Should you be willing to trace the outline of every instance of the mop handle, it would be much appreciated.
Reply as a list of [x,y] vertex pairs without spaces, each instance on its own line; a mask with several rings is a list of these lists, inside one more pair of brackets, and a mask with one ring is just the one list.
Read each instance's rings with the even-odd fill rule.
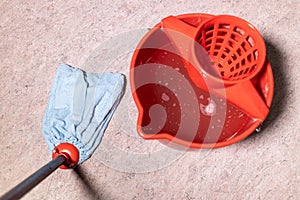
[[53,172],[59,167],[67,161],[67,157],[65,155],[61,154],[42,167],[41,168],[26,179],[16,186],[1,197],[0,196],[0,200],[12,200],[19,199],[28,192],[32,189],[43,180]]

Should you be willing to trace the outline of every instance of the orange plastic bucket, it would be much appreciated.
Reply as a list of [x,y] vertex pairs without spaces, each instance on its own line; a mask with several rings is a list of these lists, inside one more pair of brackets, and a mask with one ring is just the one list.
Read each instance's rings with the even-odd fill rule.
[[[225,146],[236,142],[248,136],[260,125],[267,115],[272,101],[274,87],[272,71],[270,64],[266,59],[265,46],[261,36],[255,28],[247,22],[239,18],[225,15],[217,16],[202,14],[189,14],[175,17],[169,17],[164,19],[146,34],[139,44],[134,53],[131,64],[130,79],[133,96],[139,111],[137,126],[138,133],[145,139],[166,139],[187,146],[197,148],[208,148]],[[201,46],[200,55],[197,46]],[[207,56],[212,62],[208,61]]]

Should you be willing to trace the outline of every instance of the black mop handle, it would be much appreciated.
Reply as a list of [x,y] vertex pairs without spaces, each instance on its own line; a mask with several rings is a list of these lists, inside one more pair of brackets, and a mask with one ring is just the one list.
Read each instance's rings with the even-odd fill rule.
[[52,152],[52,160],[30,176],[22,182],[9,191],[1,197],[0,196],[0,200],[14,200],[19,199],[28,192],[32,189],[43,180],[59,167],[63,169],[68,169],[72,168],[76,166],[79,160],[79,152],[77,148],[72,144],[68,143],[61,143],[54,148]]
[[12,189],[6,193],[1,197],[0,196],[0,200],[14,200],[19,199],[28,192],[48,176],[54,171],[67,161],[67,157],[62,154],[56,157],[47,164],[42,167],[41,168],[26,179]]

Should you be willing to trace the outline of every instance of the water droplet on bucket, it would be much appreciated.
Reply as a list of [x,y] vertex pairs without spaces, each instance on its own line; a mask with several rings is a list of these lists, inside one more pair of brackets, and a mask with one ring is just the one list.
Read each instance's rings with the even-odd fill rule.
[[244,113],[239,113],[241,114],[237,117],[240,118],[244,116]]
[[212,116],[216,113],[216,105],[214,101],[209,98],[208,97],[208,101],[209,101],[207,105],[200,104],[200,108],[201,112],[205,115]]
[[162,96],[162,100],[167,101],[169,101],[170,97],[165,93],[163,93]]

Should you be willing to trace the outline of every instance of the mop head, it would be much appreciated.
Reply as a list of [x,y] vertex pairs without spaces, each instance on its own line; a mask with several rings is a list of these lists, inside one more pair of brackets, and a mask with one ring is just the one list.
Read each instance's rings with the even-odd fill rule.
[[79,151],[79,160],[78,164],[80,164],[89,158],[93,153],[99,144],[103,136],[103,134],[109,122],[123,95],[125,79],[124,75],[116,73],[90,74],[78,69],[65,65],[61,65],[58,69],[52,87],[48,104],[43,122],[43,133],[48,145],[50,152],[58,145],[64,142],[72,143]]

